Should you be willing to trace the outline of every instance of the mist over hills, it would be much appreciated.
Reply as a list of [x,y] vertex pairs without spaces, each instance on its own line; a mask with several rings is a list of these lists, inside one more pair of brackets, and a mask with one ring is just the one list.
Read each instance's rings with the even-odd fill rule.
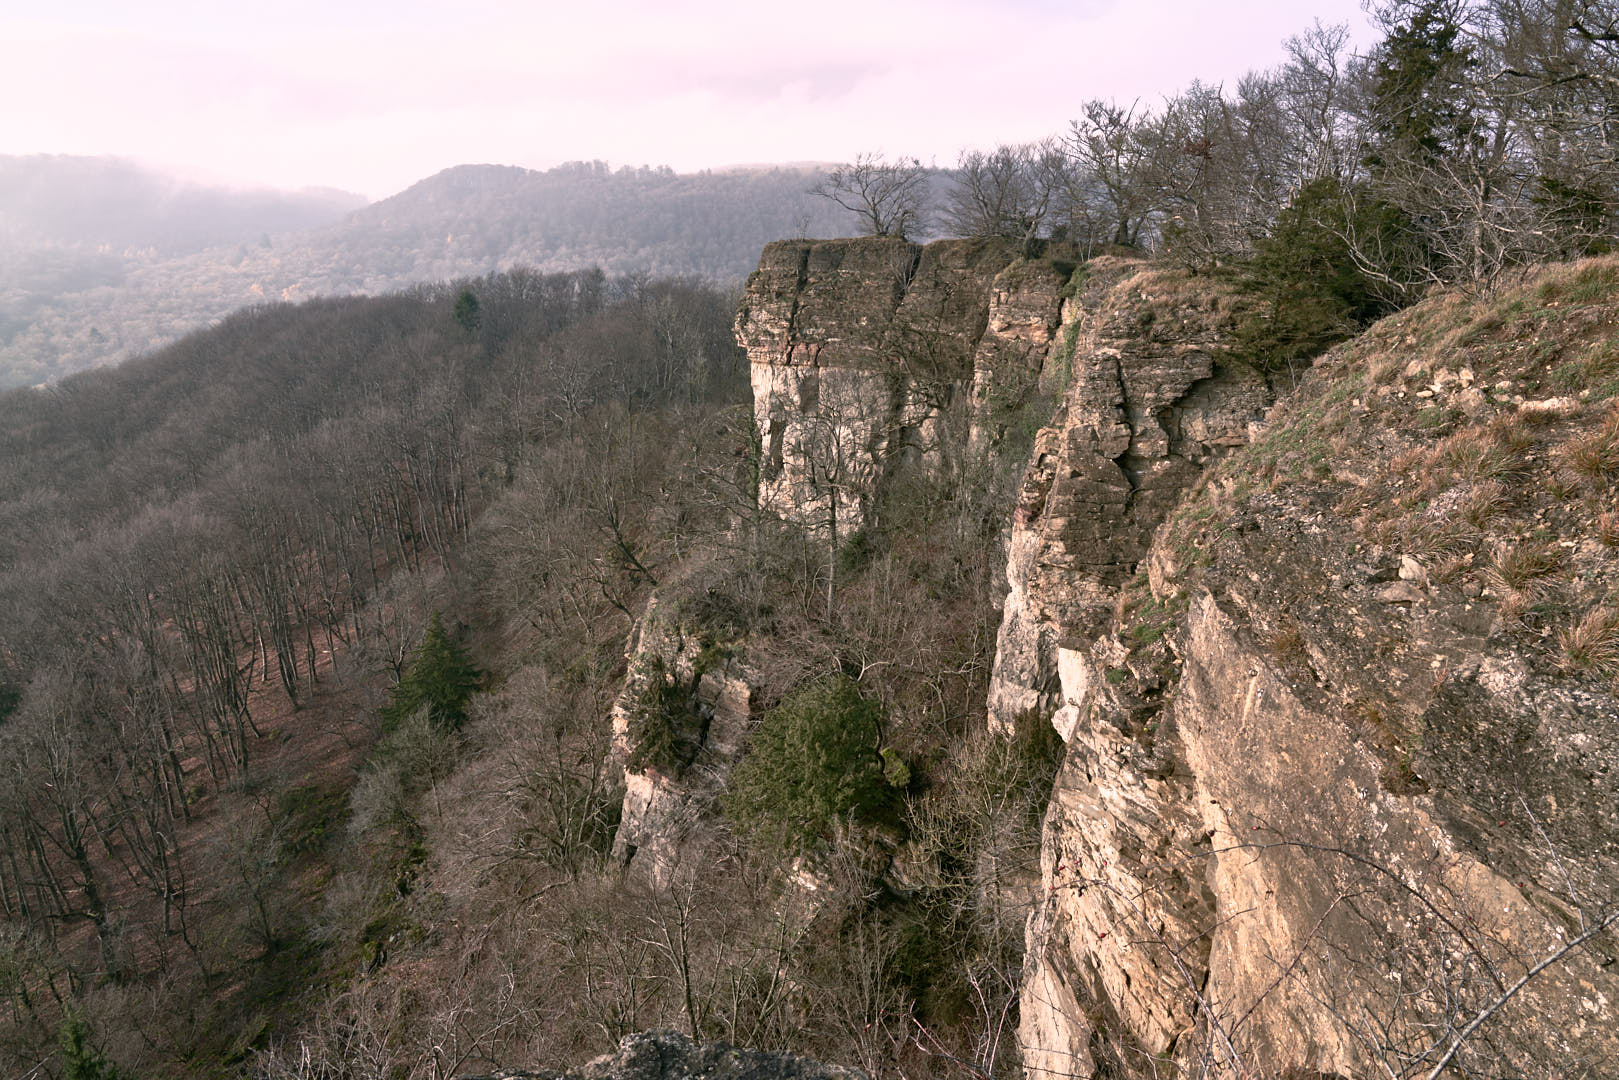
[[842,211],[807,192],[821,175],[814,166],[731,169],[687,175],[652,167],[610,169],[601,162],[568,164],[542,172],[509,166],[465,165],[449,168],[373,205],[345,192],[241,192],[183,184],[115,159],[59,157],[0,158],[0,389],[48,382],[67,374],[152,350],[244,306],[324,295],[389,292],[425,282],[480,276],[521,264],[552,272],[600,267],[610,274],[690,275],[721,283],[737,282],[751,269],[763,244],[784,235],[833,236],[849,231]]
[[186,182],[119,158],[57,155],[0,156],[0,242],[7,247],[87,247],[108,253],[146,250],[168,257],[225,245],[258,241],[265,232],[279,233],[322,227],[367,204],[366,197],[333,189],[309,189],[295,192],[270,189],[237,189]]

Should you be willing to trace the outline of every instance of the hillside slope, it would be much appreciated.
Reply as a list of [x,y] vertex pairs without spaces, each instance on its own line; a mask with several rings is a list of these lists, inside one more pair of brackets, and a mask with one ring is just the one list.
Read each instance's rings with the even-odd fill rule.
[[598,267],[610,274],[689,275],[723,283],[741,281],[766,241],[787,234],[835,235],[845,229],[842,210],[807,193],[818,176],[813,170],[767,169],[681,175],[664,168],[610,170],[600,162],[570,164],[542,172],[491,164],[453,167],[345,217],[295,218],[271,205],[257,207],[245,235],[200,227],[212,219],[206,200],[142,196],[149,184],[131,184],[127,193],[109,197],[106,182],[67,184],[47,200],[36,177],[7,187],[0,176],[0,388],[34,384],[158,348],[241,307],[277,301],[359,293],[377,294],[526,266],[549,273]]
[[[515,274],[485,284],[478,327],[458,318],[454,289],[254,311],[146,361],[0,400],[0,591],[8,598],[0,756],[12,772],[0,828],[28,841],[0,877],[18,975],[0,986],[0,1052],[16,1063],[48,1058],[70,1001],[110,1059],[151,1074],[300,1079],[364,1059],[401,1078],[534,1065],[547,1075],[653,1027],[919,1078],[975,1075],[1310,1077],[1613,1074],[1619,947],[1619,702],[1619,259],[1551,268],[1488,297],[1435,296],[1297,371],[1255,369],[1238,330],[1260,308],[1227,281],[1111,254],[1082,262],[1058,243],[1031,259],[998,242],[871,239],[771,243],[743,291],[730,344],[722,297],[685,286]],[[452,640],[466,696],[449,724],[386,689],[433,682],[416,668]],[[242,842],[165,841],[173,821],[253,825]],[[165,847],[194,880],[169,910]],[[72,468],[103,481],[52,488]],[[198,375],[236,371],[228,394]]]

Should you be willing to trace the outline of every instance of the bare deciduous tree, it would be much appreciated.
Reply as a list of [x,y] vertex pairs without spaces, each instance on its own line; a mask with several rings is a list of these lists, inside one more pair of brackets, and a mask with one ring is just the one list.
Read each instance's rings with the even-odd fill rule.
[[926,230],[929,187],[927,169],[914,157],[889,160],[883,154],[861,153],[851,162],[837,166],[819,183],[811,189],[812,193],[827,199],[858,216],[865,235],[906,237]]

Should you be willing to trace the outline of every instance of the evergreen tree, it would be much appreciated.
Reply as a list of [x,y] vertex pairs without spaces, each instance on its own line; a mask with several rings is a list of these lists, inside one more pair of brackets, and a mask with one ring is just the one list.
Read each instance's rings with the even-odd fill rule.
[[59,1035],[59,1044],[63,1062],[63,1080],[124,1080],[123,1074],[91,1045],[91,1034],[88,1024],[78,1012],[70,1008],[63,1020]]
[[1460,12],[1453,0],[1403,0],[1386,6],[1380,15],[1389,28],[1388,36],[1375,48],[1373,68],[1373,131],[1377,144],[1367,162],[1375,169],[1386,164],[1389,157],[1419,156],[1431,160],[1450,154],[1471,129],[1470,107],[1461,89],[1467,73],[1476,61],[1462,36]]
[[897,795],[885,777],[885,761],[880,752],[882,713],[879,706],[862,695],[853,680],[839,676],[800,688],[763,716],[746,756],[733,771],[724,807],[739,832],[760,841],[777,843],[789,850],[801,849],[824,838],[837,820],[878,821],[891,811]]
[[1398,210],[1368,197],[1358,201],[1347,198],[1340,182],[1325,177],[1303,187],[1278,217],[1269,234],[1256,242],[1254,255],[1243,268],[1239,286],[1259,302],[1237,325],[1238,339],[1245,356],[1261,367],[1276,368],[1320,352],[1397,307],[1377,292],[1374,281],[1358,267],[1346,236],[1357,236],[1384,252],[1394,252],[1411,243]]
[[452,640],[443,628],[439,613],[434,613],[422,642],[409,669],[393,692],[393,699],[382,711],[387,728],[391,729],[426,705],[433,725],[441,731],[457,730],[466,720],[466,706],[472,694],[481,688],[483,673],[475,666],[466,650]]
[[481,324],[481,307],[476,295],[469,286],[461,290],[455,302],[453,316],[458,325],[469,334],[476,332]]

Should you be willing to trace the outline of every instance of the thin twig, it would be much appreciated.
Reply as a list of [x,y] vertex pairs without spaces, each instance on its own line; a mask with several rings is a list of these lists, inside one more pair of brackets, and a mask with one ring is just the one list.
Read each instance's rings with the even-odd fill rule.
[[1619,908],[1614,908],[1588,929],[1545,957],[1484,1008],[1455,1036],[1450,1047],[1434,1068],[1427,1076],[1427,1080],[1436,1080],[1451,1063],[1467,1039],[1526,985],[1541,972],[1557,962],[1570,952],[1605,930],[1608,926],[1619,922]]

